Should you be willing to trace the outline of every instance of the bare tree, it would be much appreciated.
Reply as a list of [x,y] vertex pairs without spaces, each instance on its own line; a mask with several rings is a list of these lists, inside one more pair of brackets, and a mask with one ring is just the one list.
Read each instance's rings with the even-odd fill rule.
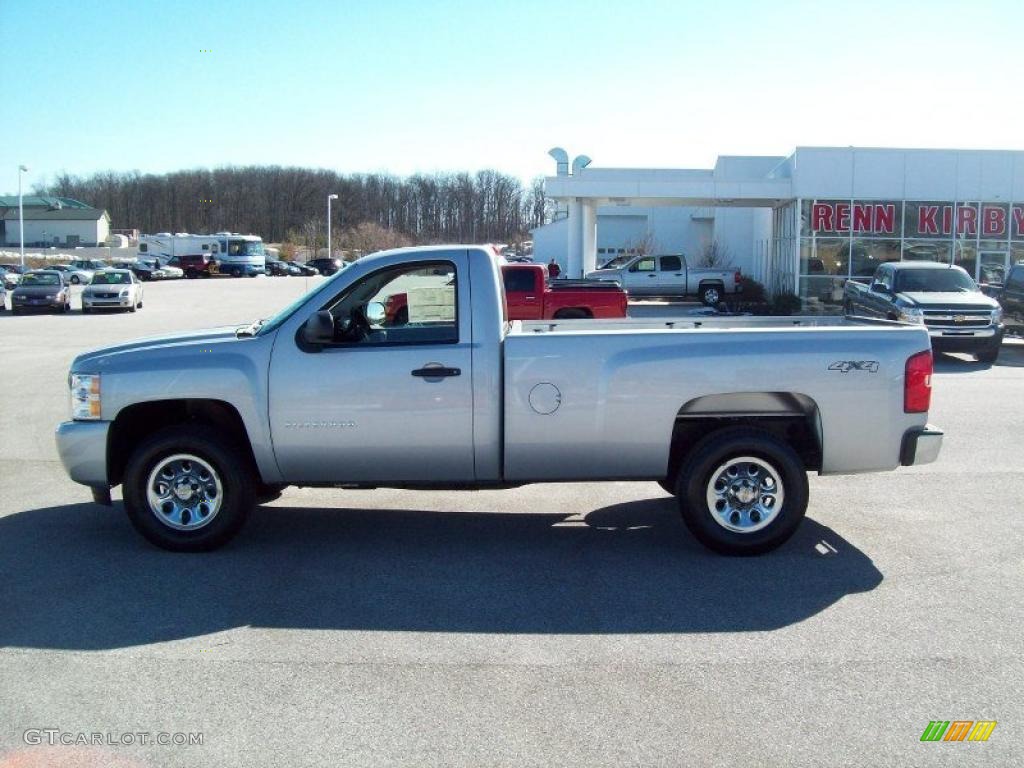
[[660,247],[658,242],[651,231],[647,230],[644,234],[636,238],[629,240],[624,246],[627,253],[639,255],[649,255],[657,253]]
[[704,247],[698,260],[697,266],[706,268],[727,267],[732,265],[732,256],[727,247],[716,239],[707,243]]

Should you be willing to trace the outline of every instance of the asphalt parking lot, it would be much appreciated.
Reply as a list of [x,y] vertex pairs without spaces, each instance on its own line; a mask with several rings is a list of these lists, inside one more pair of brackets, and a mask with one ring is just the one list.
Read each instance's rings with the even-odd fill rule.
[[[283,306],[314,282],[300,277],[146,283],[144,309],[135,314],[81,316],[77,294],[70,315],[0,317],[3,390],[0,431],[0,765],[25,765],[33,754],[45,764],[164,765],[865,765],[1020,765],[1024,760],[1024,464],[1024,341],[1009,341],[993,367],[947,356],[938,363],[931,420],[948,434],[938,463],[882,475],[812,478],[808,518],[792,541],[767,557],[733,560],[708,553],[687,534],[670,499],[654,483],[571,484],[469,493],[292,489],[255,513],[242,535],[226,549],[206,555],[177,555],[153,549],[132,531],[121,510],[92,505],[87,490],[68,481],[57,459],[52,432],[68,411],[66,371],[76,352],[136,336],[232,323],[241,325]],[[26,744],[25,730],[50,727],[64,733],[203,733],[202,746],[80,746],[62,753]],[[921,743],[920,736],[930,720],[998,720],[985,743]]]

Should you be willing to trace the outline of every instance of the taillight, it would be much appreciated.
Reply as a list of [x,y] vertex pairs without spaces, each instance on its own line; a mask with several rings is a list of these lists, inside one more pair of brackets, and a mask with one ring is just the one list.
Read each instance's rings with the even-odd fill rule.
[[907,360],[905,370],[904,393],[904,412],[909,413],[923,413],[929,411],[931,394],[931,379],[933,371],[933,360],[931,350],[915,354]]
[[738,268],[734,273],[734,283],[735,285],[739,285],[741,281],[741,272]]

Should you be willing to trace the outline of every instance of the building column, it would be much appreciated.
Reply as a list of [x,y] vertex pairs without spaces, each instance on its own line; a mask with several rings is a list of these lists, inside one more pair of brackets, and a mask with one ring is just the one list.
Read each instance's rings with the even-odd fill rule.
[[581,229],[581,270],[577,277],[583,277],[586,273],[597,269],[597,223],[596,200],[586,200],[582,204]]
[[568,233],[568,247],[566,261],[566,270],[565,277],[574,278],[581,276],[583,247],[582,236],[583,231],[582,222],[583,215],[582,210],[583,206],[579,200],[573,199],[568,202],[568,219],[567,223]]

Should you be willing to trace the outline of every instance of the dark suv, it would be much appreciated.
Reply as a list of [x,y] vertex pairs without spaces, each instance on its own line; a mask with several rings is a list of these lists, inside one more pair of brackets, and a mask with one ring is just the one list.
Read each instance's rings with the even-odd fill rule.
[[1003,321],[1007,331],[1019,335],[1024,335],[1024,262],[1012,266],[1006,276],[1004,284],[1000,286],[992,285],[989,294],[1000,303],[1003,313]]
[[327,276],[333,275],[341,269],[343,265],[342,260],[335,258],[319,258],[306,261],[306,265],[315,269],[321,274]]

